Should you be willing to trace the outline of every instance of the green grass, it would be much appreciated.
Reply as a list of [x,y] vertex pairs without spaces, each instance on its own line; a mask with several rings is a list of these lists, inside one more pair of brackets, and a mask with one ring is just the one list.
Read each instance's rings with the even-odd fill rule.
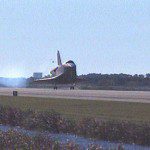
[[19,108],[23,110],[31,109],[39,111],[48,111],[52,110],[52,109],[61,114],[65,116],[70,118],[79,119],[87,117],[94,117],[99,119],[110,120],[125,120],[129,121],[136,122],[150,123],[150,104],[142,103],[122,102],[103,101],[93,100],[76,100],[48,98],[43,98],[23,97],[18,97],[0,96],[0,105],[7,106],[9,106]]

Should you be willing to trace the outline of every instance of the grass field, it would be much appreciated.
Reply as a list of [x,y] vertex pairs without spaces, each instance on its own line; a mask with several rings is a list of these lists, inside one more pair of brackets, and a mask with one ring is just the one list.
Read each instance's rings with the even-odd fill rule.
[[104,101],[90,100],[76,100],[47,98],[43,98],[23,97],[16,97],[4,96],[0,96],[0,105],[7,106],[9,106],[19,108],[23,110],[31,109],[39,111],[48,111],[52,110],[52,109],[61,114],[67,117],[75,119],[81,119],[87,117],[94,117],[99,119],[110,120],[123,120],[132,121],[137,123],[141,122],[146,123],[150,123],[150,104],[145,103],[141,103],[121,102]]

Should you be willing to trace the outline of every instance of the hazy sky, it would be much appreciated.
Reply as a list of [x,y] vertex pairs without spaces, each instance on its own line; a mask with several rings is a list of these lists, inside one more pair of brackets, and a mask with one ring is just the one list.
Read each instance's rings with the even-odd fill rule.
[[64,62],[70,59],[74,60],[77,65],[78,74],[86,74],[91,72],[100,73],[129,73],[133,74],[138,73],[138,74],[143,73],[144,74],[150,72],[150,0],[141,0],[0,0],[0,76],[25,76],[23,77],[31,76],[33,72],[40,71],[45,73],[43,74],[48,74],[51,68],[55,67],[56,63],[51,62],[56,59],[56,54],[57,50],[60,50],[62,57],[62,61]]

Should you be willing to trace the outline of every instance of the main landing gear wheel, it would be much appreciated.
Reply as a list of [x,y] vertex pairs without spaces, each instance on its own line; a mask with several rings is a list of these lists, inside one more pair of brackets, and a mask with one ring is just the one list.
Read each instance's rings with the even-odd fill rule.
[[57,86],[54,86],[54,90],[57,90]]
[[70,90],[74,90],[74,86],[72,86],[71,85]]

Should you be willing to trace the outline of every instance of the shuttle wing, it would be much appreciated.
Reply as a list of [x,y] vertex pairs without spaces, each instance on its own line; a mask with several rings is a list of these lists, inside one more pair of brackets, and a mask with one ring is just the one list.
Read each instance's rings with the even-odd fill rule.
[[53,82],[59,78],[59,77],[63,75],[61,73],[60,75],[48,78],[39,79],[34,81],[35,82],[40,82],[38,83],[47,82],[51,82],[52,81]]

